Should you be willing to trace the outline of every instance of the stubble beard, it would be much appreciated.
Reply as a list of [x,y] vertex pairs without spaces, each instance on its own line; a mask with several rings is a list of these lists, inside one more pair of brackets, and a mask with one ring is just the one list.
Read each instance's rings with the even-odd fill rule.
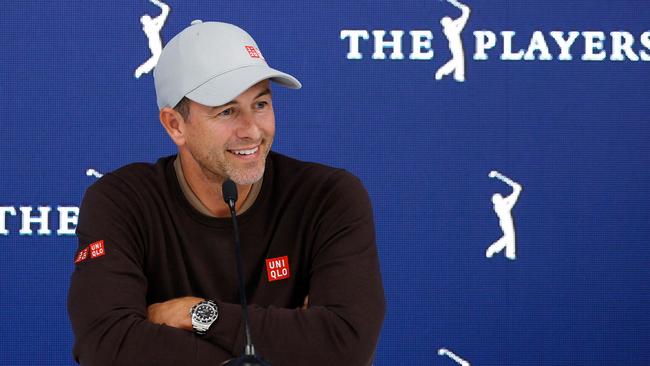
[[234,181],[237,185],[249,185],[259,181],[263,177],[265,170],[266,160],[271,149],[273,139],[264,141],[259,145],[261,158],[256,161],[254,165],[244,167],[236,166],[231,159],[236,159],[235,157],[229,156],[230,152],[216,153],[209,153],[206,159],[199,163],[204,173],[209,172],[212,177],[222,182],[229,178]]

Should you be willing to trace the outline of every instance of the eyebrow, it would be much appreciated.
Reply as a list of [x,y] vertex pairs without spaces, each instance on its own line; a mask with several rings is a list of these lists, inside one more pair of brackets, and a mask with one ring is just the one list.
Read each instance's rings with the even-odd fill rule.
[[[212,112],[213,111],[217,109],[223,108],[232,105],[237,104],[234,100],[225,104],[218,106],[211,107]],[[261,92],[256,96],[252,99],[257,99],[265,95],[271,95],[271,91],[270,88],[267,88]]]
[[266,89],[258,94],[254,99],[256,99],[262,96],[267,94],[270,95],[271,95],[271,90],[268,88],[266,88]]

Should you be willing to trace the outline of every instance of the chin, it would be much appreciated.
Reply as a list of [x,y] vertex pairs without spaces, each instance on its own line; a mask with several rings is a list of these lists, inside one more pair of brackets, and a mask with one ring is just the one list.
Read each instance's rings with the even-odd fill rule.
[[261,169],[248,170],[246,171],[236,170],[229,173],[230,179],[234,181],[238,185],[249,185],[259,181],[263,177],[264,171],[264,166],[262,166]]

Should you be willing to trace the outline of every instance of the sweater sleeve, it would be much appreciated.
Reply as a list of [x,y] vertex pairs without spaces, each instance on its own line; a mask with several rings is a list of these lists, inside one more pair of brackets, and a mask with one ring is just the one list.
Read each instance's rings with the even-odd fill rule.
[[[258,352],[274,366],[299,365],[328,365],[365,366],[371,364],[385,312],[385,302],[375,241],[375,233],[371,206],[368,194],[359,180],[345,171],[338,171],[326,186],[330,187],[323,197],[316,212],[311,272],[309,282],[309,309],[265,308],[253,305],[249,309],[252,336]],[[220,319],[208,332],[207,339],[232,353],[240,354],[245,344],[245,338],[241,324],[241,307],[237,304],[219,302]]]
[[[75,338],[73,354],[76,361],[85,366],[105,365],[217,365],[232,355],[215,344],[206,341],[189,332],[164,325],[153,324],[147,320],[147,305],[146,300],[147,280],[143,270],[144,246],[142,228],[135,224],[140,213],[135,205],[128,203],[133,200],[132,194],[122,186],[113,183],[116,178],[108,175],[87,190],[81,205],[77,230],[79,248],[68,294],[68,310]],[[89,244],[102,241],[101,250],[93,251]]]

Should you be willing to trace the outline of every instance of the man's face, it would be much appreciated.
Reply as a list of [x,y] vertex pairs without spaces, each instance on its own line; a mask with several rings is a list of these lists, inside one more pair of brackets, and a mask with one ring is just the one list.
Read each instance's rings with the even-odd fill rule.
[[229,177],[236,183],[240,185],[247,185],[259,181],[263,176],[266,158],[271,148],[275,130],[275,123],[270,90],[268,80],[264,80],[248,89],[230,102],[222,106],[210,107],[191,101],[186,129],[185,147],[209,180],[221,182]]

